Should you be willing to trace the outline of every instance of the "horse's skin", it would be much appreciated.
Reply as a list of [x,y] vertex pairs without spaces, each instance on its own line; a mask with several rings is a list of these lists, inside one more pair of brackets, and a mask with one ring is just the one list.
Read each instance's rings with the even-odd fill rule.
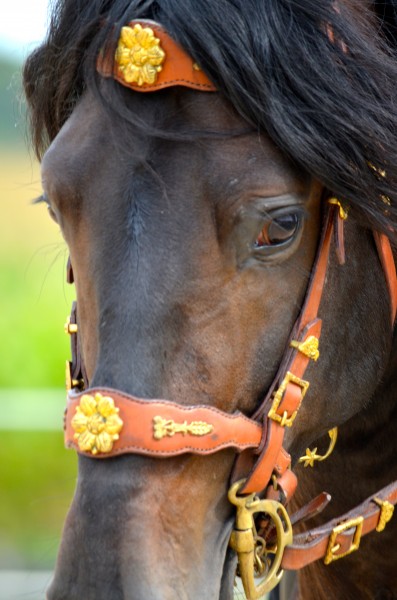
[[[172,399],[184,405],[209,404],[232,413],[238,409],[250,415],[271,384],[303,301],[320,234],[324,183],[283,154],[268,135],[252,130],[224,96],[174,88],[154,94],[137,94],[125,89],[118,90],[119,98],[146,126],[173,133],[160,139],[140,129],[123,128],[98,95],[86,89],[52,140],[42,162],[43,187],[46,199],[69,247],[77,294],[80,333],[90,386],[114,387],[140,397]],[[234,512],[226,497],[235,454],[228,450],[209,457],[185,456],[163,460],[131,455],[99,461],[80,455],[78,483],[66,522],[54,578],[47,594],[48,600],[232,600],[235,560],[228,546]],[[332,252],[321,310],[323,325],[320,360],[306,372],[311,386],[293,427],[287,433],[287,445],[295,462],[326,430],[340,425],[340,438],[334,456],[315,470],[300,472],[299,504],[324,488],[334,495],[332,514],[341,514],[397,477],[395,456],[397,436],[394,414],[396,353],[392,353],[389,297],[368,221],[356,221],[353,207],[345,228],[347,261],[343,267]],[[394,541],[397,531],[397,519],[381,535],[371,534],[358,553],[327,567],[315,565],[302,572],[301,599],[386,598],[397,596],[397,556]],[[296,220],[286,243],[257,248],[255,242],[264,226],[286,214]]]

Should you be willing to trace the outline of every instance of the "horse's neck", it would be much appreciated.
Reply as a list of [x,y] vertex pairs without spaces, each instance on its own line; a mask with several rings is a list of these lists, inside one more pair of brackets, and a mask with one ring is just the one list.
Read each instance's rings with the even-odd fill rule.
[[[310,469],[299,469],[299,480],[298,503],[303,502],[324,489],[332,494],[332,504],[319,518],[316,524],[345,513],[382,488],[397,479],[397,375],[397,335],[395,335],[391,361],[373,399],[367,408],[340,428],[338,442],[334,453],[327,462]],[[378,598],[387,599],[397,599],[397,546],[395,542],[397,534],[397,514],[382,533],[373,532],[363,539],[357,552],[328,566],[318,562],[300,572],[300,596],[301,600],[344,599],[358,598],[362,600]],[[309,522],[308,527],[312,527],[313,523]]]

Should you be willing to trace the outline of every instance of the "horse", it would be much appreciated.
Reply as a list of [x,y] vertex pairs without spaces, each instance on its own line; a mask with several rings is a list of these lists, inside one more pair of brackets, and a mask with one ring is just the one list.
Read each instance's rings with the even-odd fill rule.
[[[56,0],[46,40],[26,61],[23,75],[35,150],[42,163],[43,201],[62,232],[70,252],[69,281],[76,284],[77,302],[68,325],[73,350],[65,425],[67,445],[78,451],[78,480],[65,524],[54,577],[47,592],[47,600],[199,600],[232,599],[237,558],[247,597],[255,599],[281,582],[283,570],[302,568],[295,596],[304,599],[397,598],[396,519],[391,519],[396,496],[396,388],[397,340],[394,332],[396,281],[391,247],[397,227],[396,1],[362,0],[217,0]],[[334,446],[336,427],[339,432],[333,454],[321,465],[330,431]],[[263,575],[265,584],[255,584],[254,569]]]

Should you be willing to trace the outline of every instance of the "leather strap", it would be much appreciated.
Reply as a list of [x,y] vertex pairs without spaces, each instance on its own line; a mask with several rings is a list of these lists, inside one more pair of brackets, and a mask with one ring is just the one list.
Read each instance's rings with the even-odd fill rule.
[[389,238],[384,234],[378,232],[374,232],[374,236],[378,251],[378,253],[385,275],[391,303],[391,312],[392,326],[394,326],[397,312],[397,279],[396,268]]
[[[309,383],[302,379],[311,358],[299,350],[289,344],[283,358],[279,372],[273,385],[263,402],[252,418],[262,420],[267,417],[267,426],[264,432],[266,437],[262,442],[261,452],[248,476],[241,493],[252,493],[265,488],[274,470],[275,460],[282,447],[286,424],[292,423],[301,404]],[[335,206],[328,206],[325,224],[310,282],[301,314],[293,330],[296,334],[295,344],[304,344],[309,338],[319,340],[321,332],[321,320],[317,317],[322,297],[326,275],[331,244],[335,221],[339,214]],[[275,408],[275,397],[281,394],[281,400]],[[236,473],[240,470],[237,464]],[[276,473],[278,477],[283,473]]]
[[[66,384],[67,390],[74,388],[81,389],[88,386],[88,381],[80,346],[80,338],[78,335],[77,310],[77,302],[73,302],[70,317],[65,326],[65,330],[70,336],[71,354],[72,360],[66,362]],[[67,281],[69,282],[70,273],[74,273],[68,267],[67,274]]]
[[378,528],[380,532],[391,517],[392,511],[386,507],[382,508],[380,501],[386,501],[394,506],[397,502],[397,480],[366,500],[360,505],[342,516],[332,520],[322,526],[295,536],[292,544],[285,549],[282,562],[282,569],[297,570],[319,559],[324,559],[328,556],[327,564],[350,553],[357,548],[361,537]]
[[[112,399],[123,425],[110,452],[96,454],[96,458],[105,458],[126,453],[132,453],[160,457],[174,456],[191,452],[204,455],[214,453],[225,448],[233,448],[239,451],[249,448],[258,448],[261,439],[262,431],[261,425],[239,413],[229,414],[209,406],[183,406],[167,400],[149,400],[137,398],[109,388],[93,388],[84,393],[69,392],[65,420],[65,443],[67,447],[75,449],[85,455],[92,456],[91,452],[82,451],[78,444],[78,437],[72,423],[77,408],[83,398],[88,396],[92,398],[99,394]],[[101,414],[90,411],[87,415],[86,431],[91,432],[95,430],[99,436],[96,421],[97,417],[102,418]],[[94,417],[92,422],[89,417]]]
[[[154,92],[164,88],[175,86],[182,86],[206,92],[217,92],[217,89],[200,67],[184,50],[176,41],[171,38],[161,25],[153,21],[141,19],[129,22],[127,28],[133,30],[135,26],[141,27],[145,31],[151,31],[160,42],[160,47],[165,55],[164,60],[152,83],[140,83],[127,80],[128,76],[121,68],[114,56],[110,54],[100,56],[97,62],[97,70],[104,77],[112,77],[124,86],[139,92]],[[140,54],[139,39],[135,46],[129,48],[131,64],[139,64],[144,72],[151,59],[145,64]]]

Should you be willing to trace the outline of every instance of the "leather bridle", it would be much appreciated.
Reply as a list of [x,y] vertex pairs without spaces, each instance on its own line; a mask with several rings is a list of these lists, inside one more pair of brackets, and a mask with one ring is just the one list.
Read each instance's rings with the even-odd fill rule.
[[[378,492],[352,511],[318,528],[293,537],[291,523],[319,512],[330,499],[324,494],[315,499],[291,518],[284,507],[296,491],[297,479],[291,468],[291,457],[283,447],[285,428],[292,427],[309,386],[305,373],[309,363],[318,359],[322,323],[319,314],[325,283],[331,247],[334,239],[339,263],[344,263],[343,229],[347,215],[339,201],[332,197],[326,201],[323,229],[302,310],[293,328],[277,374],[266,396],[252,417],[248,418],[240,413],[229,414],[207,405],[182,406],[172,401],[138,398],[114,389],[102,388],[80,389],[88,384],[80,351],[75,303],[67,327],[72,343],[72,361],[67,368],[70,389],[65,416],[65,444],[84,455],[102,459],[127,453],[163,458],[189,453],[205,455],[232,447],[237,453],[228,499],[237,507],[236,524],[231,537],[231,545],[239,556],[239,570],[247,597],[251,599],[258,598],[279,582],[283,569],[298,569],[322,557],[327,564],[357,549],[361,536],[375,529],[381,531],[390,519],[397,500],[397,482]],[[102,56],[98,62],[98,69],[103,76],[113,76],[121,83],[135,90],[148,92],[172,85],[182,85],[207,91],[216,91],[212,83],[192,60],[157,23],[134,20],[124,32],[124,46],[116,54],[116,66],[112,57]],[[135,62],[127,77],[125,46],[135,30],[137,36],[148,29],[147,35],[153,35],[156,59],[154,81],[142,81]],[[389,241],[384,234],[375,233],[374,238],[385,274],[390,297],[392,327],[395,320],[397,308],[397,281],[395,265]],[[259,586],[254,582],[254,572],[264,575]],[[163,62],[158,51],[159,47],[164,49]],[[74,280],[69,268],[68,281]]]

